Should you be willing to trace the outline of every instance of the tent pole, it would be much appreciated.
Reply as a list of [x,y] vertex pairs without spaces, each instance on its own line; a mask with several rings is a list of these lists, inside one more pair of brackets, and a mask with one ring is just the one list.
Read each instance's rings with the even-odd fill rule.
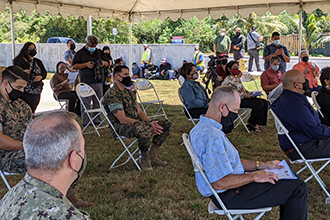
[[129,14],[129,69],[131,73],[132,70],[132,14]]
[[298,55],[299,59],[298,57],[299,61],[300,61],[300,56],[302,44],[302,6],[300,6],[299,15],[299,32],[298,39],[299,37],[298,41],[299,40],[298,51]]
[[87,36],[92,35],[92,17],[90,14],[87,21]]
[[10,3],[10,18],[11,28],[11,32],[12,48],[12,57],[14,60],[15,56],[15,43],[14,28],[13,12],[13,10],[12,1],[8,2]]

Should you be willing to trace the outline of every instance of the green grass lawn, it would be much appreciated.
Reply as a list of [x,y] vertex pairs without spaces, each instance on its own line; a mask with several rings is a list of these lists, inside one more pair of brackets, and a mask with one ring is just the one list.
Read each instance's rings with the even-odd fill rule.
[[[184,219],[227,219],[216,215],[210,215],[207,210],[207,206],[210,199],[202,197],[196,187],[193,169],[190,158],[184,146],[180,145],[182,141],[181,135],[190,131],[193,126],[182,113],[182,107],[177,92],[180,84],[176,81],[152,81],[155,86],[160,98],[166,101],[164,107],[169,119],[173,122],[173,128],[170,135],[159,153],[159,157],[169,163],[167,167],[156,167],[153,172],[138,171],[132,160],[124,166],[109,170],[110,165],[124,149],[119,141],[115,141],[106,128],[101,130],[101,138],[94,133],[84,134],[86,143],[85,148],[88,155],[88,162],[87,167],[76,189],[77,193],[81,199],[96,202],[96,207],[83,209],[90,214],[92,219]],[[241,125],[228,135],[229,139],[238,150],[242,159],[266,161],[276,159],[287,159],[279,146],[273,119],[270,118],[266,127],[261,127],[262,133],[247,133]],[[309,192],[308,204],[309,218],[314,220],[329,219],[330,206],[325,204],[325,194],[314,179],[308,182]],[[279,207],[274,207],[272,211],[266,214],[262,219],[279,219]],[[328,186],[330,184],[329,167],[319,174]],[[12,186],[21,180],[22,176],[12,176],[7,178]],[[2,197],[8,190],[0,180],[1,188],[0,193]],[[251,90],[255,90],[254,83],[247,83],[246,87]],[[296,171],[302,166],[298,165],[291,165],[292,171]],[[152,98],[151,93],[143,94],[143,97]],[[245,219],[253,219],[254,215],[248,215]],[[306,177],[306,174],[301,177]]]

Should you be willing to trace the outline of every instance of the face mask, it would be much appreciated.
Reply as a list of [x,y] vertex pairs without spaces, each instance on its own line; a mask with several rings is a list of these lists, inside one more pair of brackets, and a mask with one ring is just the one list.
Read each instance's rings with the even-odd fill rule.
[[192,77],[194,79],[198,79],[198,74],[193,74]]
[[276,71],[280,68],[279,67],[278,65],[273,65],[275,66],[271,66],[274,71]]
[[70,50],[75,50],[76,47],[75,44],[71,44],[70,46]]
[[82,158],[80,154],[77,151],[77,155],[82,159],[82,164],[80,169],[78,170],[80,171],[73,170],[76,171],[78,173],[78,177],[76,178],[72,184],[72,186],[76,186],[78,183],[79,178],[81,177],[87,165],[87,157],[86,152],[84,158]]
[[223,116],[221,112],[221,114],[222,118],[221,116],[221,123],[224,127],[228,127],[228,126],[232,125],[238,116],[238,113],[233,112],[229,110],[228,106],[226,105],[228,112],[229,112],[227,116]]
[[304,62],[308,62],[309,58],[310,57],[306,56],[302,58],[303,63]]
[[121,83],[127,87],[132,85],[133,83],[131,80],[130,76],[126,76],[128,77],[122,77],[122,79]]
[[232,69],[231,71],[235,76],[239,74],[240,71],[237,69]]
[[309,89],[309,81],[306,79],[304,83],[302,84],[303,86],[303,90],[306,91]]
[[226,65],[228,61],[227,59],[223,59],[225,60],[221,60],[222,65]]
[[65,67],[61,67],[60,70],[61,73],[64,73],[66,69]]
[[280,43],[280,40],[274,40],[274,44],[277,45],[281,44]]
[[221,31],[220,36],[224,36],[225,34],[226,33],[222,32]]
[[89,47],[88,50],[90,52],[94,52],[96,49],[96,47],[93,48]]
[[30,56],[34,57],[37,53],[37,52],[34,48],[33,50],[29,50],[28,53]]
[[25,93],[13,88],[9,82],[8,83],[12,89],[12,90],[9,94],[7,90],[8,89],[5,89],[9,97],[12,101],[14,101],[21,97],[23,97],[21,96]]
[[195,51],[195,54],[199,53],[197,52],[199,51]]
[[242,34],[240,32],[236,32],[236,35],[239,36]]

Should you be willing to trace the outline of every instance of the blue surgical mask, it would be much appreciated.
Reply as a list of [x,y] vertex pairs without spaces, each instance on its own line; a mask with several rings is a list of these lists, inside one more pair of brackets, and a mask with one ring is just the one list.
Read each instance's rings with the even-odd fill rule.
[[274,65],[271,66],[274,71],[277,71],[279,69],[279,65],[275,65],[273,66]]
[[274,40],[274,43],[275,45],[279,45],[280,43],[280,39],[278,40]]
[[93,47],[89,47],[88,50],[88,51],[93,52],[96,50],[96,47],[92,48]]

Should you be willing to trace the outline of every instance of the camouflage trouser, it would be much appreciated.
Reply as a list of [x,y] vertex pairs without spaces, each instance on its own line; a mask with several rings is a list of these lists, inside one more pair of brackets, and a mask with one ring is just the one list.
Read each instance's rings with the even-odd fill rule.
[[26,168],[25,158],[25,154],[24,150],[20,150],[16,151],[7,151],[3,157],[1,159],[1,170],[9,173],[18,173],[22,174],[26,173],[27,169]]
[[[150,123],[142,121],[136,121],[135,123],[131,124],[120,124],[119,126],[115,126],[117,132],[120,136],[124,136],[128,138],[132,138],[135,137],[138,139],[138,143],[139,149],[143,152],[147,151],[149,149],[150,145],[150,140],[153,135],[153,129]],[[152,142],[154,145],[161,146],[165,141],[167,137],[168,136],[172,126],[172,122],[168,121],[170,120],[165,120],[162,119],[158,120],[158,124],[162,127],[163,127],[163,133],[160,135],[154,135]]]

